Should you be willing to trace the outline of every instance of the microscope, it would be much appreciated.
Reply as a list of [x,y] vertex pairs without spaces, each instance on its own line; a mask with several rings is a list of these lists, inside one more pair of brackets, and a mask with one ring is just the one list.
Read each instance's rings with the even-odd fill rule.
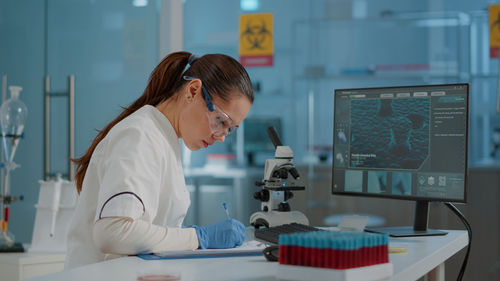
[[293,190],[305,190],[305,186],[295,186],[295,180],[299,179],[299,174],[293,163],[293,152],[289,146],[283,146],[274,128],[269,126],[267,130],[269,136],[275,147],[275,158],[266,160],[263,180],[255,183],[263,189],[254,194],[254,198],[261,201],[261,211],[252,214],[250,218],[250,224],[257,229],[261,227],[272,227],[285,224],[296,223],[309,225],[309,221],[305,215],[298,211],[292,211],[288,202],[289,199],[293,198]]

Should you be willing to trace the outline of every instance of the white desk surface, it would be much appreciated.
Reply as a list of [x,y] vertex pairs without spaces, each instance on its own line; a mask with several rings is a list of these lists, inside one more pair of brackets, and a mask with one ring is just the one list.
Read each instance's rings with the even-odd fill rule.
[[[194,259],[162,260],[147,261],[136,257],[126,257],[94,264],[35,278],[29,280],[45,281],[72,280],[76,281],[101,280],[137,280],[138,276],[149,274],[181,273],[181,280],[256,280],[260,281],[269,280],[276,280],[275,275],[278,263],[274,262],[267,262],[264,257],[254,257],[220,258]],[[468,244],[468,236],[466,231],[458,230],[450,230],[446,236],[398,238],[391,238],[389,247],[404,247],[409,251],[405,253],[390,254],[390,261],[394,266],[394,273],[391,280],[416,280],[443,263]]]
[[[0,253],[0,264],[21,265],[29,264],[52,263],[64,263],[65,259],[65,253],[37,253],[26,252],[22,253]],[[0,278],[1,281],[1,275]]]

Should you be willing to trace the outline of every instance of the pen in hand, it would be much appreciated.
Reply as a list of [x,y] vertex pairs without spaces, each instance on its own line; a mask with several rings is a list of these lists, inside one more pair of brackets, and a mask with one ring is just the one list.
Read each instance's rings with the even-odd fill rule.
[[227,204],[224,202],[223,201],[222,205],[224,209],[228,220],[232,219],[231,218],[229,214],[229,212],[227,208]]

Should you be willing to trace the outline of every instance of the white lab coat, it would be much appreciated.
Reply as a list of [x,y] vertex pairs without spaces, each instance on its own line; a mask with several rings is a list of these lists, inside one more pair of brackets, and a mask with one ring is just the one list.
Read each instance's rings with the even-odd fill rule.
[[[180,228],[190,204],[189,192],[186,188],[182,167],[180,142],[170,122],[157,108],[148,105],[141,108],[114,126],[96,148],[89,163],[68,236],[68,248],[66,260],[66,269],[105,260],[110,253],[100,251],[108,247],[99,244],[93,239],[100,239],[100,234],[93,232],[104,228],[94,228],[97,221],[104,221],[109,218],[123,218],[141,223],[141,227],[149,232],[158,232],[150,226],[160,226],[165,232],[162,239],[169,242],[161,250],[168,250],[171,244],[177,246],[171,249],[194,249],[199,246],[194,228]],[[148,243],[147,237],[132,237],[126,239],[128,249],[138,241]],[[137,251],[153,251],[155,245],[142,245],[137,246]],[[121,254],[135,254],[123,250]],[[116,235],[110,228],[110,235]]]

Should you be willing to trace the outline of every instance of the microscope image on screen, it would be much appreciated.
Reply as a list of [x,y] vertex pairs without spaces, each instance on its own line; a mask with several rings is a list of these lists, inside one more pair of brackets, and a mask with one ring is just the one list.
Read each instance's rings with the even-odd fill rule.
[[409,99],[402,98],[398,99],[366,99],[352,100],[350,110],[351,124],[350,167],[371,168],[418,169],[428,156],[430,133],[429,123],[430,119],[430,98]]
[[385,193],[388,191],[387,180],[387,172],[369,171],[368,174],[367,188],[369,193]]
[[411,173],[401,172],[393,172],[392,175],[392,192],[393,194],[402,195],[411,195]]
[[363,184],[363,171],[349,170],[347,172],[346,170],[345,181],[345,189],[346,191],[355,192],[362,192]]

